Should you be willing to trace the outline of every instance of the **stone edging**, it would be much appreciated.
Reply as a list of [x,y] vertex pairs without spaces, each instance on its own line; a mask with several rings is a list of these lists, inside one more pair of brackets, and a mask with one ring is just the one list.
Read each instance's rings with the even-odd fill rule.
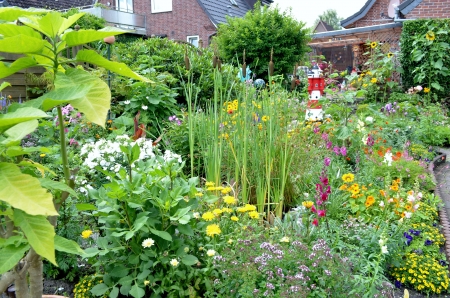
[[[445,208],[439,208],[438,212],[439,214],[440,222],[442,229],[441,231],[444,236],[445,240],[444,246],[446,255],[448,260],[450,260],[450,224],[448,215]],[[438,166],[446,162],[446,154],[442,153],[433,159],[433,161],[429,164],[428,169],[431,174],[433,182],[438,186],[437,180],[435,176],[434,169]],[[436,187],[434,191],[435,195],[442,198],[440,192],[439,187]]]

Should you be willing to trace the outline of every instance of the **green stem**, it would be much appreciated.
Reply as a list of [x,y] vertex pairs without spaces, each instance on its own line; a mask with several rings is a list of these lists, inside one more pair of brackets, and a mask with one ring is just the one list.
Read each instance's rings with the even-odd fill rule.
[[70,186],[70,177],[69,164],[67,154],[67,143],[65,138],[65,134],[64,119],[62,114],[62,110],[60,106],[57,107],[59,126],[60,136],[61,154],[63,170],[64,175],[65,179],[65,183]]

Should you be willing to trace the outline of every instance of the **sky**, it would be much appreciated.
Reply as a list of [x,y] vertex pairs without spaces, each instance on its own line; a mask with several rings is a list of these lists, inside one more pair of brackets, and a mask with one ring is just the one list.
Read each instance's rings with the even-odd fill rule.
[[357,12],[363,7],[367,0],[274,0],[273,5],[279,4],[278,5],[283,12],[290,7],[292,7],[292,15],[296,20],[302,21],[306,23],[306,27],[310,27],[314,25],[314,21],[317,19],[320,14],[329,9],[335,9],[339,17],[347,18]]

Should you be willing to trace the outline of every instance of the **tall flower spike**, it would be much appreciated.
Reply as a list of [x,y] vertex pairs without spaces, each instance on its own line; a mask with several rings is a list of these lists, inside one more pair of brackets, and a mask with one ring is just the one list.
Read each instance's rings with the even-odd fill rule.
[[185,47],[185,52],[184,59],[186,70],[190,70],[190,61],[188,57],[187,47]]
[[247,67],[245,59],[246,60],[245,48],[243,52],[243,57],[242,72],[242,77],[245,78],[246,76],[246,69]]
[[270,56],[269,69],[269,75],[272,76],[273,76],[274,72],[273,54],[273,47],[272,47]]

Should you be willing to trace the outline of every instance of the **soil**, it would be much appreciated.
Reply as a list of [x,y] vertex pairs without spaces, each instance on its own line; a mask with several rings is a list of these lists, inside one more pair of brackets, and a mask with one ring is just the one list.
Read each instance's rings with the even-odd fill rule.
[[61,295],[73,298],[74,294],[73,295],[73,290],[75,286],[75,283],[73,283],[63,280],[44,280],[44,294],[48,294]]

